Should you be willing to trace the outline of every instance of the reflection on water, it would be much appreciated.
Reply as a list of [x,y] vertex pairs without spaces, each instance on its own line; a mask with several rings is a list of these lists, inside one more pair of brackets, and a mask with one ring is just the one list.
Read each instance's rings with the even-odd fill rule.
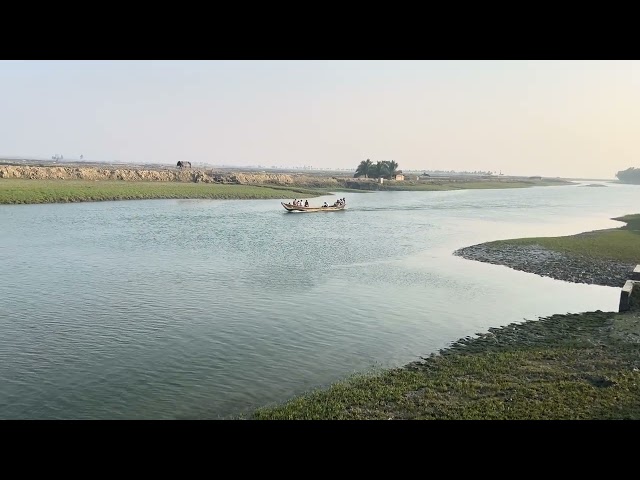
[[524,236],[561,235],[621,225],[609,218],[628,214],[640,187],[611,184],[608,188],[550,187],[510,190],[478,190],[443,192],[379,192],[347,195],[348,211],[317,214],[287,214],[277,200],[255,201],[164,200],[0,207],[0,300],[0,418],[215,418],[238,414],[337,381],[354,372],[402,365],[447,346],[457,339],[498,326],[557,313],[617,309],[618,289],[571,284],[451,256],[455,249],[483,241]]

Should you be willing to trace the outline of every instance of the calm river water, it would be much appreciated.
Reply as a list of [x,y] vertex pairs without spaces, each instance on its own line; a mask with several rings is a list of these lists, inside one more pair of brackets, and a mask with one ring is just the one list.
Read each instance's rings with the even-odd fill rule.
[[[528,236],[564,235],[622,225],[609,218],[636,212],[640,187],[610,184],[604,188],[573,186],[438,192],[384,192],[338,195],[347,197],[348,211],[316,214],[286,213],[277,200],[242,201],[166,200],[0,206],[0,419],[122,419],[229,418],[372,369],[400,366],[489,328],[560,313],[596,310],[617,311],[620,289],[568,283],[452,256],[454,249],[491,240]],[[335,200],[334,196],[309,200],[314,204]]]

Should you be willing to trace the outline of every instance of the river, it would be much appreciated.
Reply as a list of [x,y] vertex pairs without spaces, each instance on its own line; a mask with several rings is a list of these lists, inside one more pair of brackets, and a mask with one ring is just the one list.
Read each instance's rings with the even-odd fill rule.
[[[612,184],[598,189],[578,185],[521,189],[402,192],[340,193],[347,198],[347,211],[324,213],[286,213],[277,200],[149,200],[85,203],[0,206],[0,419],[226,419],[334,383],[355,373],[400,366],[439,350],[460,338],[505,325],[559,313],[596,310],[617,311],[620,289],[564,282],[452,256],[454,249],[487,241],[517,237],[568,235],[583,231],[622,226],[609,218],[636,212],[640,186]],[[335,201],[336,195],[309,200],[312,205]]]

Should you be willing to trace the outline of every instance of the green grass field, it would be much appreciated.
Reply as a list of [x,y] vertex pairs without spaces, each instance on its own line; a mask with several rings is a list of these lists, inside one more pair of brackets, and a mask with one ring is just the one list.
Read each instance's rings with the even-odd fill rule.
[[184,199],[284,199],[296,197],[306,197],[310,198],[326,194],[324,190],[295,187],[273,186],[260,186],[196,183],[162,182],[91,181],[83,180],[44,180],[0,179],[0,204],[23,204],[79,202],[92,201],[177,198]]

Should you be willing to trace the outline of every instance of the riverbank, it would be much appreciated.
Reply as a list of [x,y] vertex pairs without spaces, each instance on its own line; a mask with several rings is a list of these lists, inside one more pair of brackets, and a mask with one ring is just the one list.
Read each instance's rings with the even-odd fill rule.
[[[354,377],[324,389],[311,392],[283,404],[262,408],[245,417],[252,419],[497,419],[640,419],[640,310],[636,308],[624,313],[599,311],[552,316],[496,328],[459,340],[446,349],[398,369]],[[627,223],[623,227],[564,237],[508,240],[458,250],[456,254],[470,259],[500,264],[563,280],[620,287],[631,276],[634,266],[640,262],[640,215],[628,215],[615,219]]]
[[349,176],[313,174],[224,171],[215,171],[207,169],[189,169],[179,170],[174,167],[136,168],[84,166],[0,165],[0,204],[96,201],[131,199],[174,198],[264,198],[314,197],[335,192],[384,191],[431,191],[475,189],[524,188],[536,186],[567,185],[571,183],[558,179],[525,179],[518,177],[484,178],[479,177],[431,178],[416,180],[386,181],[382,184],[373,179],[355,179]]
[[638,361],[640,350],[640,312],[614,313],[597,311],[570,315],[556,315],[538,320],[489,330],[475,338],[462,339],[440,353],[405,366],[378,374],[362,375],[294,399],[282,405],[262,408],[245,418],[260,420],[401,420],[515,420],[640,419],[640,367]]
[[143,182],[72,180],[31,180],[14,179],[10,180],[0,180],[0,204],[25,204],[128,200],[153,199],[274,199],[311,198],[330,193],[323,190],[292,186],[219,184],[170,182]]
[[565,281],[615,287],[622,287],[635,267],[640,261],[640,215],[628,215],[612,219],[625,223],[623,227],[581,233],[576,235],[561,237],[541,237],[503,240],[474,245],[457,250],[454,254],[470,260],[507,266],[513,269]]

